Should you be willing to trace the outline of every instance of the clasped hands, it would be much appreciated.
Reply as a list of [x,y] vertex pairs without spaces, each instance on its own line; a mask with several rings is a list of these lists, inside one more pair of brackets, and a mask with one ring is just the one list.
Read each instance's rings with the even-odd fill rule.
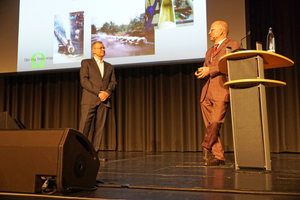
[[209,75],[209,67],[200,67],[202,68],[197,68],[199,69],[195,72],[195,76],[198,78],[196,79],[202,79]]
[[106,100],[109,96],[109,94],[108,93],[104,91],[100,91],[98,95],[98,97],[99,97],[101,101],[106,101]]

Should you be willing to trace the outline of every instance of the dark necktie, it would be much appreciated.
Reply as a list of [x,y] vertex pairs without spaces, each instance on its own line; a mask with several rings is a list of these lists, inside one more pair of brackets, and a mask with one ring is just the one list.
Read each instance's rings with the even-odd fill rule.
[[217,50],[219,44],[217,43],[215,46],[214,50],[213,51],[213,57],[214,55]]

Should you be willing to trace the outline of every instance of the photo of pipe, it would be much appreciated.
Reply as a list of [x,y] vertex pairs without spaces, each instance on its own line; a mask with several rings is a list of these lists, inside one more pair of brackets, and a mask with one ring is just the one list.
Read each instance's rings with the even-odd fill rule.
[[175,14],[173,2],[172,0],[163,0],[161,4],[160,13],[160,15],[158,25],[158,29],[171,28],[175,28],[176,26]]
[[54,28],[54,33],[57,38],[63,46],[65,50],[64,52],[70,54],[74,53],[75,49],[75,47],[73,45],[71,40],[69,39],[67,39],[61,35],[59,31],[56,31]]

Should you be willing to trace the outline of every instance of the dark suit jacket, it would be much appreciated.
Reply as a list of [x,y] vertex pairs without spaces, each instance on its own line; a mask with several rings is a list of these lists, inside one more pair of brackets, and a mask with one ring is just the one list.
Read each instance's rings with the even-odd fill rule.
[[100,72],[100,71],[96,62],[94,58],[90,59],[88,59],[82,60],[81,64],[80,73],[80,77],[81,85],[83,88],[81,104],[90,104],[97,105],[101,103],[100,99],[98,95],[100,91],[105,91],[110,95],[109,97],[103,104],[108,107],[111,107],[111,103],[110,98],[114,90],[117,83],[115,78],[114,69],[114,68],[110,63],[104,62],[104,75],[102,79]]
[[214,47],[212,47],[206,52],[205,61],[203,66],[205,67],[209,67],[209,71],[210,75],[204,79],[205,81],[204,85],[202,89],[200,100],[202,103],[207,93],[208,89],[211,90],[213,97],[214,100],[218,101],[222,101],[229,102],[229,90],[228,86],[224,86],[224,83],[227,82],[227,75],[220,72],[218,64],[219,63],[219,59],[226,54],[226,48],[231,46],[232,50],[234,50],[239,48],[239,44],[236,40],[225,39],[220,46],[217,51],[216,51],[214,56],[212,56],[213,54]]

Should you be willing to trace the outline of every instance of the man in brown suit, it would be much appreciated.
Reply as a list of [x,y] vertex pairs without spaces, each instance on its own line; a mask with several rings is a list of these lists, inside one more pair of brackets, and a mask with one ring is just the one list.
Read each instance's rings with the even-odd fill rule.
[[114,90],[117,83],[115,77],[114,71],[114,67],[109,63],[102,60],[105,55],[105,48],[102,42],[97,41],[92,44],[92,51],[95,58],[82,60],[81,64],[80,73],[80,80],[82,88],[81,113],[81,117],[79,125],[79,131],[83,133],[87,138],[90,131],[91,123],[94,116],[95,116],[94,127],[94,133],[92,138],[92,142],[96,152],[99,150],[101,140],[108,110],[111,106],[111,102],[110,98]]
[[225,115],[229,102],[229,88],[223,84],[227,81],[227,75],[220,72],[218,64],[220,58],[226,54],[226,48],[229,47],[233,50],[240,48],[238,42],[227,38],[229,29],[227,23],[223,21],[215,21],[212,25],[209,33],[211,42],[215,42],[215,45],[206,51],[205,61],[202,67],[195,72],[195,76],[199,79],[204,79],[205,82],[201,92],[200,102],[202,113],[207,131],[202,144],[203,150],[203,158],[205,162],[204,165],[221,165],[225,164],[224,150],[221,143],[219,131],[223,122],[225,121]]

